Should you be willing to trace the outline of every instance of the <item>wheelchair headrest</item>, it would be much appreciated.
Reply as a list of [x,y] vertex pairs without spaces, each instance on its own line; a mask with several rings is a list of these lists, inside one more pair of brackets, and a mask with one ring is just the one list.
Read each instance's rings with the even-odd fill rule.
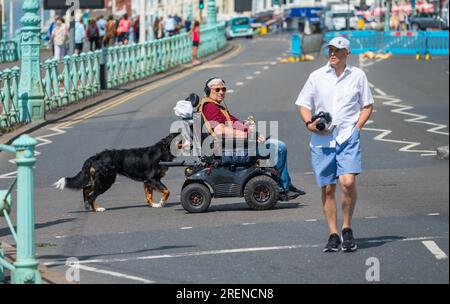
[[186,99],[178,101],[175,107],[174,108],[174,112],[176,116],[180,117],[185,120],[192,119],[194,111],[195,112],[196,112],[196,108],[201,100],[197,94],[191,93]]
[[185,100],[190,101],[193,107],[193,108],[197,108],[198,105],[200,101],[200,97],[196,94],[195,93],[191,93]]

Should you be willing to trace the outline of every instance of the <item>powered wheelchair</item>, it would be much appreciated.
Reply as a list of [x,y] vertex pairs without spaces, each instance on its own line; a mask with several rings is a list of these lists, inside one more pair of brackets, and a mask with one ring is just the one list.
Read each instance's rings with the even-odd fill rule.
[[[168,167],[185,167],[184,173],[186,178],[181,189],[181,202],[184,209],[190,213],[199,213],[207,211],[211,203],[212,198],[220,198],[243,197],[250,208],[254,210],[267,210],[272,208],[280,201],[292,200],[298,196],[285,196],[286,191],[281,193],[278,186],[279,176],[275,165],[263,166],[262,162],[269,160],[270,154],[263,156],[248,156],[244,153],[252,143],[252,139],[241,140],[233,139],[231,143],[225,139],[220,141],[222,148],[222,154],[205,155],[202,148],[200,153],[182,160],[167,162],[160,162],[160,165]],[[197,131],[193,121],[198,113],[195,109],[198,107],[200,99],[197,94],[190,94],[188,98],[180,102],[187,101],[188,109],[192,109],[192,113],[181,117],[189,126],[190,135],[201,134],[201,143],[203,144],[207,135],[203,129]],[[226,150],[232,145],[232,156],[227,156]],[[197,116],[203,125],[204,121],[201,116]],[[211,145],[217,145],[217,141],[211,141]],[[177,114],[176,108],[174,108],[176,115],[181,116]],[[256,144],[256,138],[252,144]],[[189,144],[192,151],[192,144]]]

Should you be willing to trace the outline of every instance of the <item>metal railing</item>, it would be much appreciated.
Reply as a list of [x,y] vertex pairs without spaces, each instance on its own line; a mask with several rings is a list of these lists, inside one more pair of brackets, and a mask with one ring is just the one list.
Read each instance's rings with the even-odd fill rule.
[[[186,32],[178,35],[137,44],[117,46],[78,55],[65,56],[63,60],[49,59],[41,64],[41,81],[44,94],[45,111],[49,112],[81,100],[94,96],[101,91],[101,74],[102,62],[105,67],[105,86],[109,89],[113,88],[160,73],[179,65],[191,62],[192,58],[192,43],[191,38]],[[0,72],[0,128],[10,128],[20,122],[19,103],[19,84],[20,70],[17,66]],[[212,26],[201,27],[201,42],[197,57],[202,58],[220,50],[226,45],[225,24],[219,24]]]
[[333,38],[339,36],[345,37],[350,40],[351,46],[351,52],[354,54],[361,54],[369,51],[376,52],[389,52],[395,55],[423,55],[427,54],[432,55],[449,55],[449,31],[410,31],[406,32],[396,31],[386,31],[382,32],[374,31],[341,31],[339,32],[329,32],[324,34],[324,46]]
[[[11,274],[11,283],[41,283],[41,277],[35,255],[36,250],[35,245],[34,196],[34,176],[33,167],[36,161],[34,151],[37,141],[28,135],[22,135],[12,143],[12,146],[0,144],[0,151],[4,151],[10,153],[15,154],[16,157],[14,161],[17,166],[17,176],[10,186],[7,190],[0,190],[0,217],[4,217],[16,244],[16,261],[12,264],[5,259],[3,250],[0,246],[0,282],[5,281],[5,269],[9,270]],[[16,230],[9,216],[13,208],[11,193],[16,185],[17,194],[16,219]]]

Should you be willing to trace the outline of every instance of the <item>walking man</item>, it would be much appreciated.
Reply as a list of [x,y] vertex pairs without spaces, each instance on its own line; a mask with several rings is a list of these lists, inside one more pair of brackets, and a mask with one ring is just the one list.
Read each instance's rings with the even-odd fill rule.
[[[356,177],[361,171],[360,131],[371,115],[374,102],[365,73],[360,69],[347,63],[350,53],[350,42],[341,36],[331,40],[328,45],[328,53],[329,61],[327,65],[311,73],[296,102],[299,107],[300,115],[311,134],[310,145],[312,164],[317,183],[321,189],[322,195],[323,211],[328,224],[329,238],[323,252],[337,252],[342,245],[342,251],[347,252],[355,251],[357,247],[351,226],[352,217],[355,207],[357,198],[356,185]],[[343,193],[341,199],[343,214],[342,234],[340,238],[337,226],[337,210],[335,194],[336,186],[338,179]],[[318,130],[318,122],[325,122],[319,118],[312,120],[312,115],[321,112],[330,113],[332,122],[326,125],[324,130]]]

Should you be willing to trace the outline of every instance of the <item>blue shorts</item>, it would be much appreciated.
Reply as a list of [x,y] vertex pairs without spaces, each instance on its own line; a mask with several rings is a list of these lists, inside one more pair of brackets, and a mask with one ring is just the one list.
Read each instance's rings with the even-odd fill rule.
[[362,170],[361,165],[360,134],[360,130],[355,128],[350,138],[340,145],[336,143],[336,148],[321,148],[311,147],[312,163],[313,170],[315,175],[317,184],[321,187],[332,184],[336,184],[339,176],[346,174],[360,174]]

